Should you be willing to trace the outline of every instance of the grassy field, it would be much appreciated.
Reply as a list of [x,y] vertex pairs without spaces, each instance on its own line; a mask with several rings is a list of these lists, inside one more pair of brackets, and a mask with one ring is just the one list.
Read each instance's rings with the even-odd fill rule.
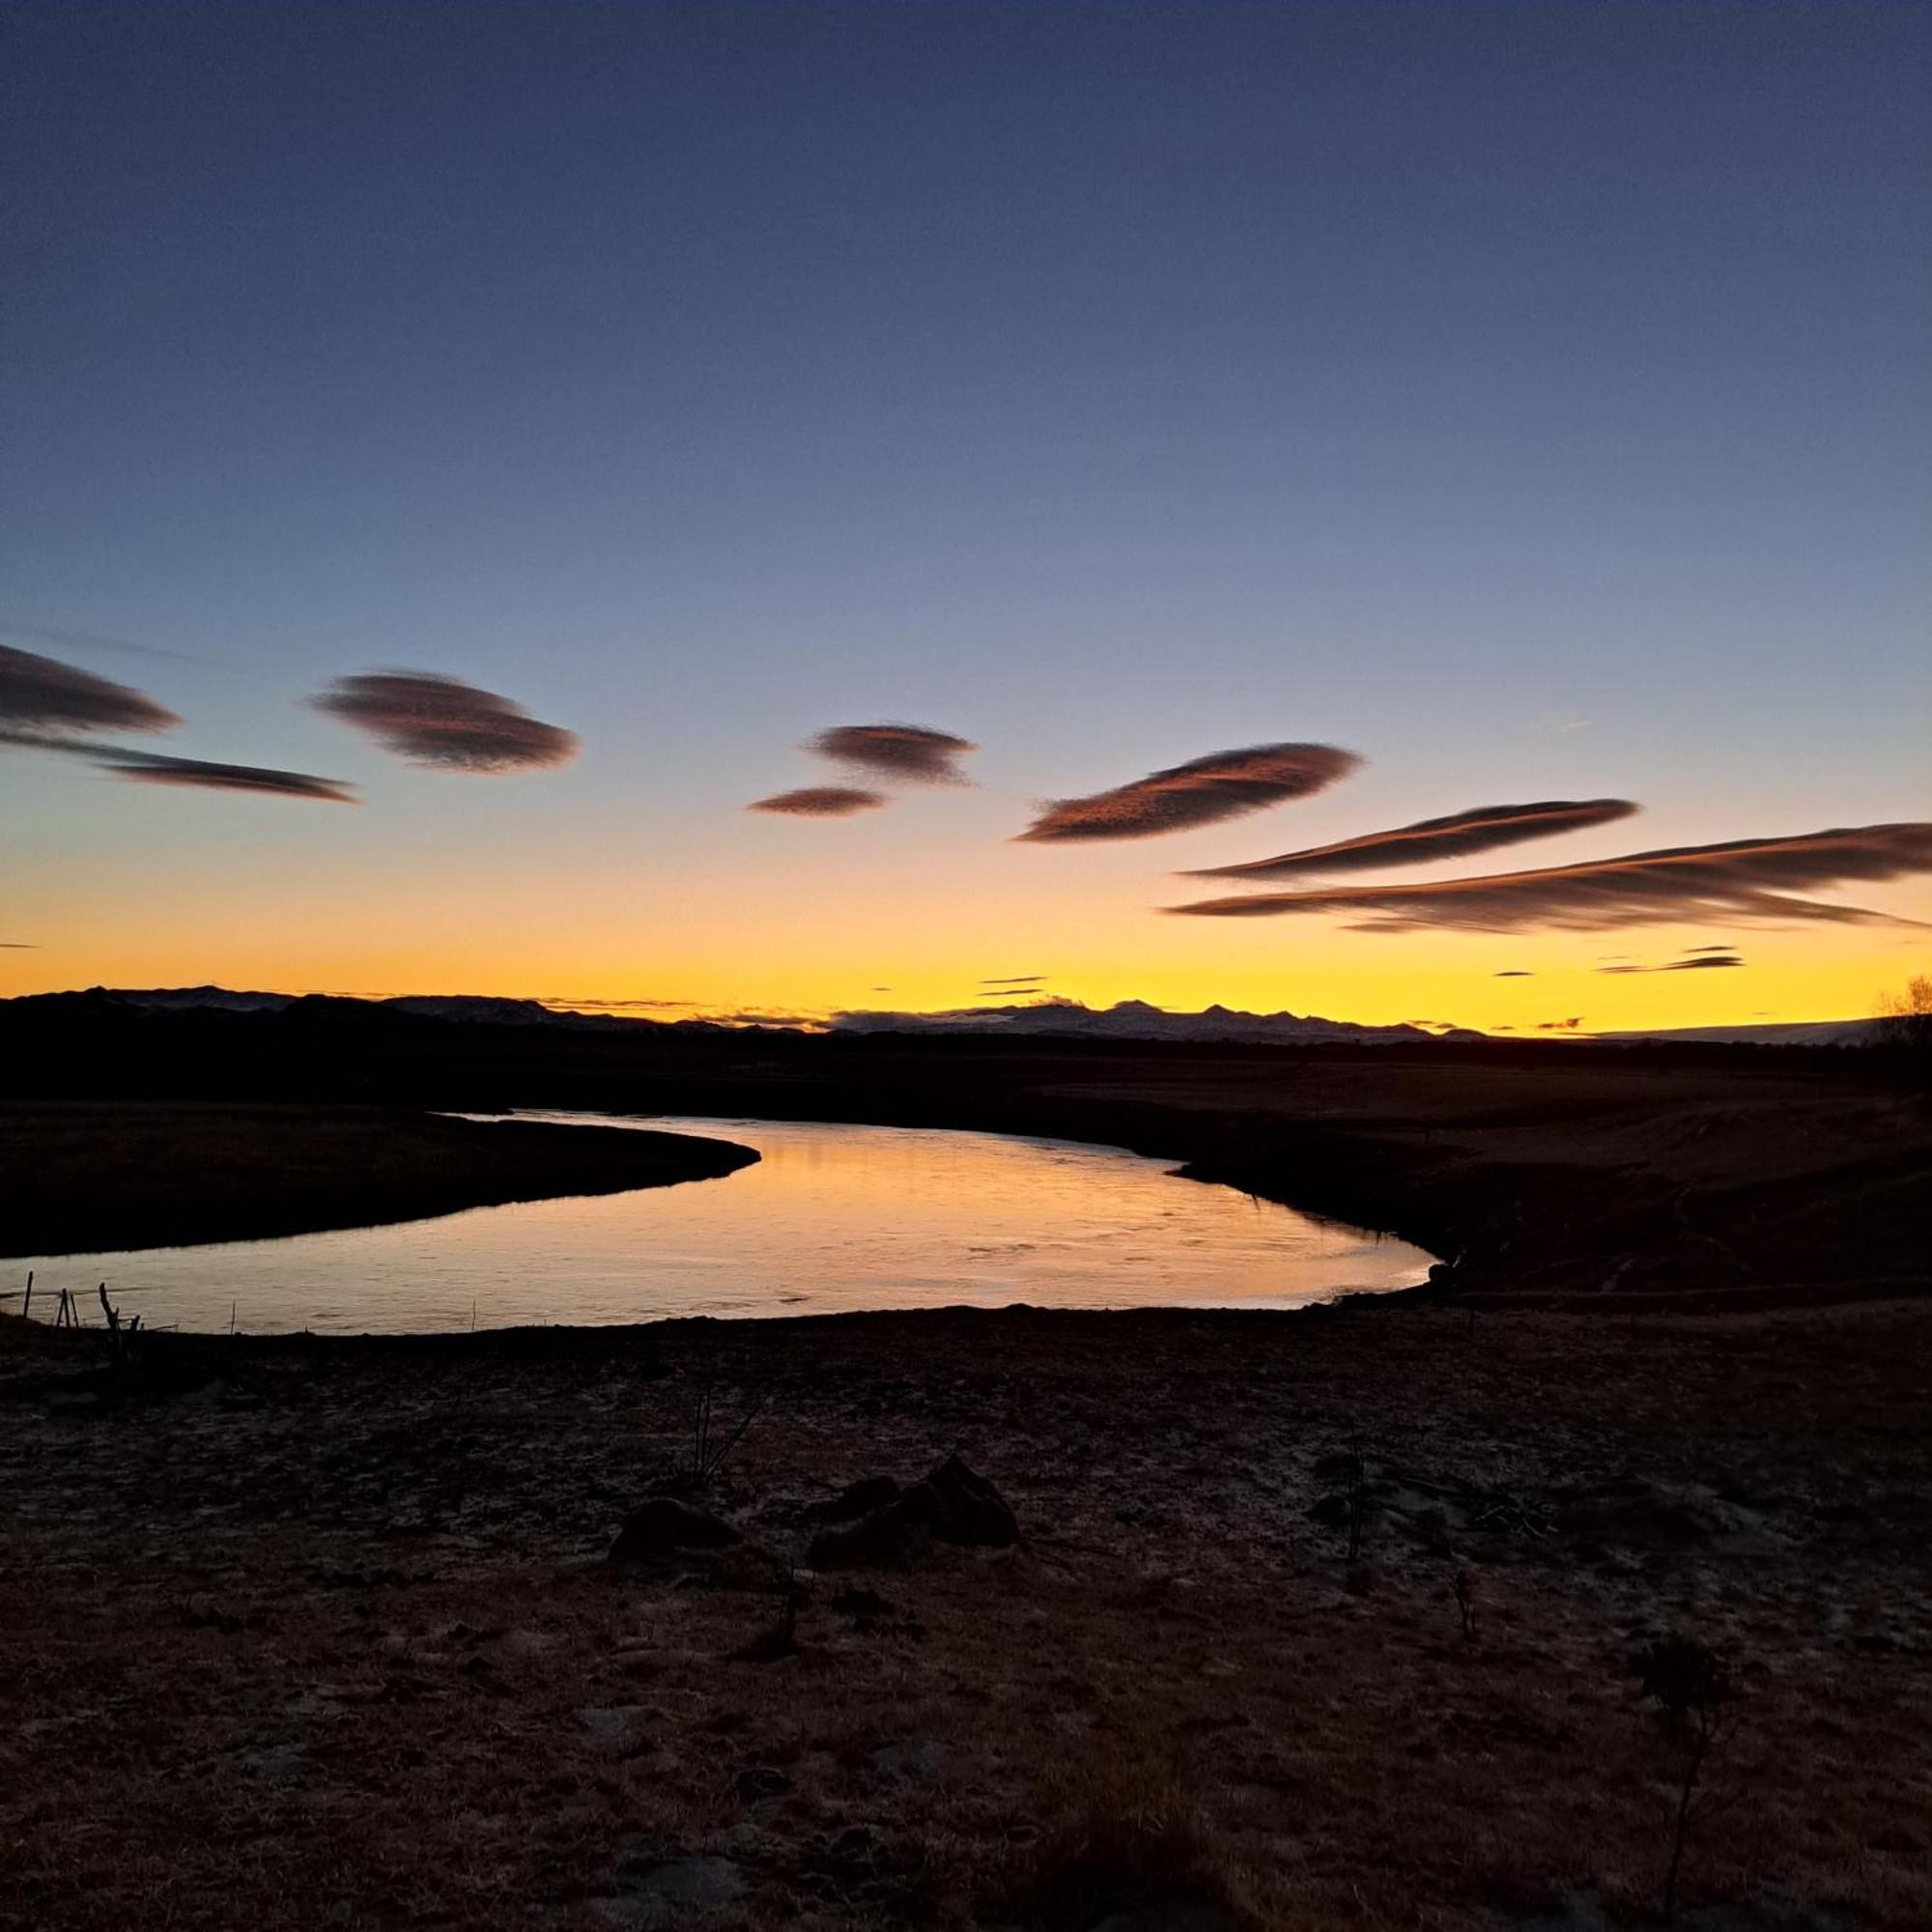
[[391,1109],[174,1102],[14,1102],[0,1109],[0,1255],[19,1256],[262,1237],[410,1219],[503,1202],[600,1193],[719,1176],[755,1159],[755,1153],[721,1141],[624,1130],[469,1122]]
[[[1932,1442],[1924,1426],[1932,1303],[1705,1318],[1457,1310],[1398,1300],[1298,1315],[960,1313],[369,1341],[166,1339],[124,1401],[88,1374],[106,1339],[0,1324],[0,1830],[5,1926],[1030,1926],[1577,1928],[1657,1924],[1695,1719],[1674,1732],[1631,1667],[1647,1643],[1679,1634],[1722,1658],[1731,1688],[1687,1822],[1680,1923],[1710,1932],[1932,1924]],[[821,1501],[860,1476],[917,1477],[955,1449],[1007,1496],[1022,1531],[1011,1549],[933,1548],[882,1570],[801,1575],[795,1648],[770,1641]],[[626,1511],[689,1459],[694,1414],[708,1399],[719,1435],[754,1420],[698,1502],[739,1528],[750,1545],[631,1573],[602,1560]]]

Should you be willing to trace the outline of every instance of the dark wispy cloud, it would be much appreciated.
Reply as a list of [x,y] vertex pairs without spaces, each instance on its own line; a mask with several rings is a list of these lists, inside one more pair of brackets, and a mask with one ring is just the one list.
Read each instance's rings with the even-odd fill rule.
[[958,784],[970,782],[956,760],[978,749],[974,743],[947,732],[902,724],[834,726],[807,741],[806,750],[868,773],[906,782]]
[[1573,1016],[1560,1020],[1555,1020],[1539,1023],[1539,1031],[1565,1032],[1575,1031],[1581,1026],[1581,1016]]
[[1169,909],[1194,916],[1243,917],[1322,914],[1345,917],[1355,930],[1388,932],[1426,928],[1494,931],[1538,929],[1597,930],[1662,923],[1912,923],[1876,911],[1793,896],[1793,891],[1895,879],[1932,871],[1932,825],[1917,821],[1649,852],[1555,868],[1422,883],[1352,887],[1212,899]]
[[343,781],[298,772],[150,753],[126,748],[87,747],[91,762],[137,782],[257,793],[354,804],[359,802],[355,787]]
[[769,813],[815,818],[843,817],[884,806],[887,802],[884,795],[875,791],[850,787],[819,786],[798,788],[752,802],[745,810]]
[[0,644],[0,734],[7,742],[36,744],[52,739],[49,749],[65,749],[59,742],[75,733],[165,730],[181,724],[180,718],[141,693],[43,655]]
[[1638,806],[1627,800],[1602,799],[1585,801],[1554,801],[1481,808],[1253,862],[1199,869],[1183,876],[1273,879],[1375,869],[1397,865],[1421,864],[1469,856],[1497,847],[1609,823],[1635,813]]
[[1029,973],[1014,976],[995,977],[983,977],[978,983],[983,987],[1020,986],[1042,983],[1049,976],[1041,973]]
[[575,733],[533,718],[518,703],[455,679],[428,673],[392,671],[345,676],[310,701],[315,707],[364,731],[384,747],[417,765],[489,776],[561,766],[576,755],[580,742]]
[[184,663],[207,662],[195,654],[71,629],[0,623],[0,632],[10,637],[30,639],[35,643],[93,653],[105,653]]
[[40,950],[38,943],[28,942],[0,942],[0,950]]
[[1734,952],[1705,951],[1692,955],[1659,964],[1621,963],[1601,966],[1594,970],[1602,974],[1614,975],[1676,972],[1692,970],[1742,968],[1747,962]]
[[1321,744],[1275,743],[1215,753],[1096,794],[1049,802],[1018,839],[1032,843],[1133,838],[1178,832],[1229,819],[1319,792],[1355,769],[1360,761],[1356,754]]
[[1717,944],[1719,945],[1694,947],[1684,949],[1687,955],[1709,952],[1728,952],[1735,949],[1728,943]]
[[1527,969],[1508,969],[1494,973],[1492,977],[1502,978],[1522,978],[1535,977],[1534,973]]

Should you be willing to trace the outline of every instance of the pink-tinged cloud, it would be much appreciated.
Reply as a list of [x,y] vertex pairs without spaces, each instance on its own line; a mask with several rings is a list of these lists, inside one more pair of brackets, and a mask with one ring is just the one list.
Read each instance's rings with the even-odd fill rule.
[[1355,754],[1322,744],[1277,743],[1219,752],[1093,795],[1048,802],[1019,842],[1062,842],[1133,838],[1165,835],[1251,813],[1284,802],[1309,796],[1345,777],[1361,762]]
[[1421,883],[1352,887],[1209,899],[1168,909],[1178,913],[1208,917],[1340,916],[1355,930],[1378,932],[1434,929],[1508,932],[1537,929],[1604,930],[1652,923],[1714,923],[1886,924],[1916,923],[1875,911],[1790,895],[1795,891],[1828,888],[1850,882],[1880,882],[1932,872],[1932,823],[1910,822],[1649,852],[1554,868]]
[[367,733],[387,750],[420,766],[473,774],[496,775],[557,767],[576,757],[580,743],[575,733],[535,719],[514,701],[454,679],[433,674],[398,671],[362,674],[342,678],[310,701],[315,707]]
[[746,807],[747,810],[811,818],[833,818],[849,816],[884,806],[888,800],[876,791],[847,787],[822,786],[798,788],[754,801]]
[[141,693],[36,653],[0,644],[0,740],[31,744],[43,735],[57,739],[73,732],[164,730],[180,724],[181,719]]
[[360,803],[354,787],[346,782],[297,772],[149,753],[123,748],[88,748],[93,763],[137,782],[245,792],[352,804]]
[[978,749],[971,741],[941,731],[898,723],[831,727],[809,740],[804,749],[875,776],[916,783],[964,784],[970,781],[956,760]]
[[1276,879],[1370,869],[1464,857],[1498,847],[1612,822],[1634,814],[1639,807],[1627,800],[1602,799],[1585,801],[1555,801],[1482,808],[1252,862],[1200,869],[1184,876]]

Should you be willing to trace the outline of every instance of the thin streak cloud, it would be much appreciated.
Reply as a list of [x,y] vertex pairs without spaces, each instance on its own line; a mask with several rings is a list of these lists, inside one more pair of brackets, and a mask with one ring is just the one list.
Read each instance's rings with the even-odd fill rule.
[[1657,965],[1624,963],[1602,966],[1596,969],[1601,975],[1617,975],[1666,973],[1699,970],[1742,968],[1747,963],[1743,957],[1732,952],[1705,951],[1693,956],[1688,956]]
[[93,764],[137,782],[255,793],[352,804],[360,803],[355,788],[344,781],[298,772],[156,754],[121,748],[87,748]]
[[752,811],[812,818],[843,817],[882,807],[889,801],[877,791],[849,787],[822,786],[797,788],[753,802],[744,809]]
[[70,629],[28,625],[0,624],[0,631],[11,637],[23,638],[61,648],[104,652],[189,664],[205,662],[194,654]]
[[898,724],[835,726],[819,733],[806,743],[805,750],[872,775],[915,783],[966,784],[970,781],[956,760],[978,749],[971,741],[944,731]]
[[1017,842],[1061,842],[1132,838],[1165,835],[1245,815],[1287,801],[1313,795],[1353,771],[1361,761],[1355,754],[1333,747],[1312,744],[1275,743],[1215,753],[1096,794],[1049,802]]
[[1913,924],[1892,915],[1790,895],[1794,890],[1897,879],[1932,871],[1932,823],[1909,822],[1656,851],[1562,867],[1440,881],[1218,898],[1169,908],[1176,913],[1207,917],[1342,916],[1353,930],[1379,932],[1435,929],[1503,932],[1549,929],[1584,931],[1666,923]]
[[313,707],[352,724],[396,754],[423,767],[483,775],[498,775],[558,767],[576,756],[581,743],[574,732],[533,718],[516,702],[452,678],[429,673],[391,671],[343,677],[310,701]]
[[1630,800],[1599,799],[1586,801],[1553,801],[1482,808],[1248,863],[1198,869],[1183,876],[1272,879],[1371,869],[1465,857],[1502,846],[1609,823],[1633,815],[1640,809]]

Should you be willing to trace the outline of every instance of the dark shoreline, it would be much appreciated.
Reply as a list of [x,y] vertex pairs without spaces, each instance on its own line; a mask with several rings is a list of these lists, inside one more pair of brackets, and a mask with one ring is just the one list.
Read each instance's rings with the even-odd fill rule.
[[727,1141],[620,1128],[568,1127],[518,1122],[470,1122],[404,1110],[150,1102],[15,1103],[0,1110],[0,1260],[224,1243],[398,1223],[516,1202],[602,1194],[722,1178],[756,1161],[756,1151]]

